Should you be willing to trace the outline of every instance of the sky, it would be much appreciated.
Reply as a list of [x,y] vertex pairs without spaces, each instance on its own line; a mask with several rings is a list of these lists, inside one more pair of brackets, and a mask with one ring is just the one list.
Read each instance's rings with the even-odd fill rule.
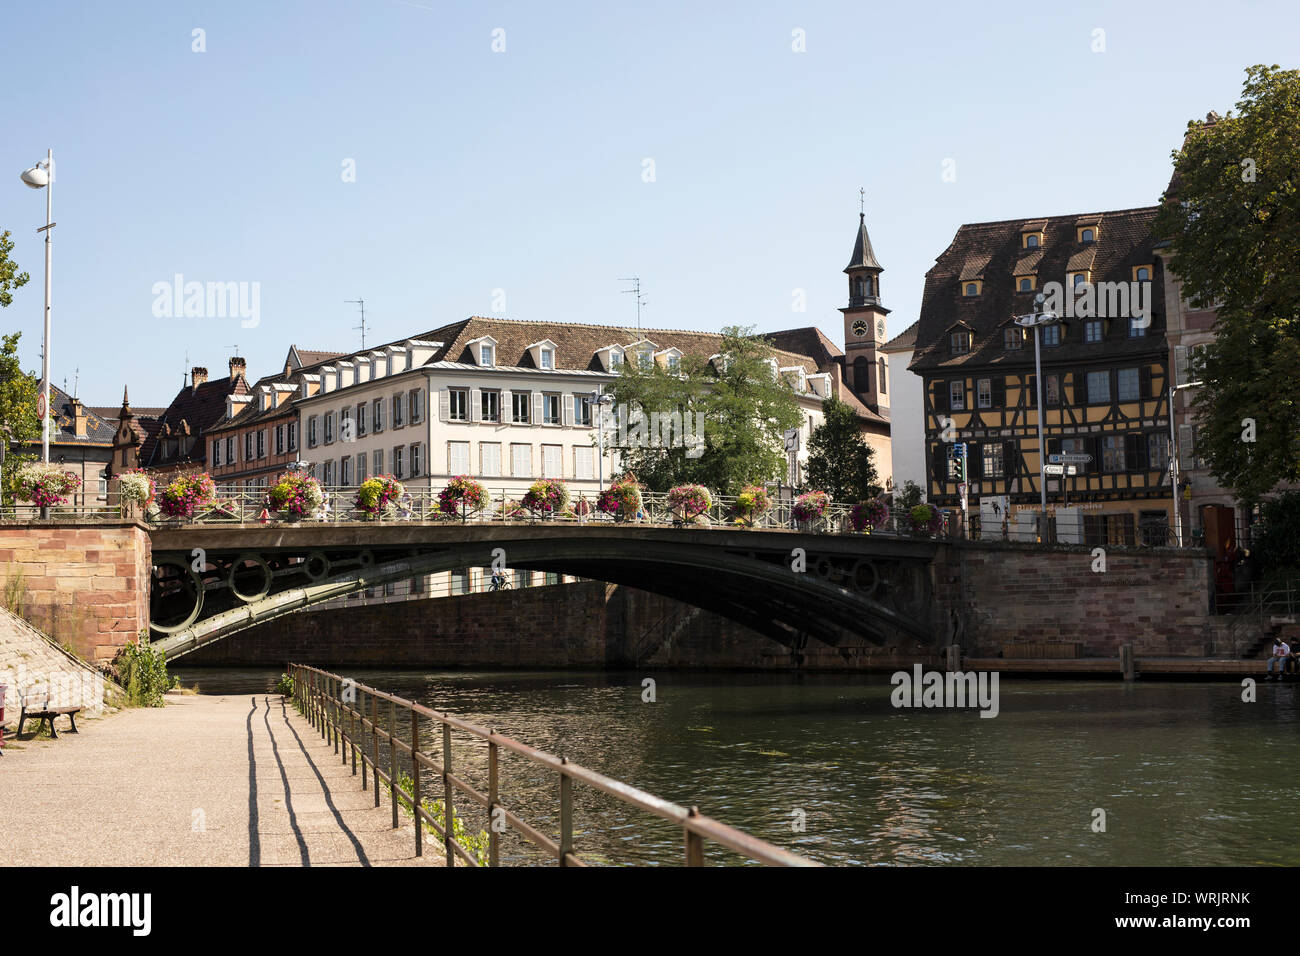
[[[357,299],[365,300],[368,345],[398,339],[476,314],[520,319],[635,325],[636,303],[625,277],[640,276],[645,326],[703,331],[736,324],[766,331],[815,324],[842,346],[848,263],[863,189],[891,338],[916,320],[926,273],[962,223],[1132,208],[1157,203],[1188,120],[1234,107],[1249,64],[1300,66],[1300,3],[1288,2],[790,3],[470,3],[435,0],[267,0],[0,3],[0,59],[8,88],[0,129],[0,229],[13,232],[15,260],[32,279],[0,313],[0,331],[20,331],[23,367],[40,369],[45,194],[22,185],[18,173],[55,151],[52,380],[93,405],[116,405],[128,384],[134,406],[167,405],[194,364],[222,376],[237,346],[252,379],[279,370],[289,346],[341,352],[361,348]],[[168,314],[177,275],[183,283],[241,283],[243,315]]]

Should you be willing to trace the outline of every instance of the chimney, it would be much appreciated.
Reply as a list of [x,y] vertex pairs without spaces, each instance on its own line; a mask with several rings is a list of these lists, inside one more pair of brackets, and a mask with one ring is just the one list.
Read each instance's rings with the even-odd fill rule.
[[74,427],[74,435],[79,438],[84,438],[87,434],[87,428],[88,418],[83,405],[79,399],[74,397],[70,402]]
[[238,377],[244,375],[246,367],[246,363],[244,359],[237,356],[230,358],[229,363],[230,379],[232,382]]
[[191,380],[191,386],[195,391],[202,384],[208,380],[208,371],[205,367],[192,367]]

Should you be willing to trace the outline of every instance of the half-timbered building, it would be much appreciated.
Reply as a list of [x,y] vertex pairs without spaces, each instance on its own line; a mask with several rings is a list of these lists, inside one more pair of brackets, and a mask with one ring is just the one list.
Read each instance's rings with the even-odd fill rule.
[[950,464],[954,444],[966,444],[969,513],[980,518],[985,535],[1022,523],[1019,513],[1040,511],[1040,461],[1034,331],[1016,323],[1015,317],[1049,309],[1062,321],[1041,328],[1045,452],[1091,456],[1073,475],[1047,476],[1048,514],[1067,506],[1079,510],[1065,513],[1087,543],[1165,543],[1170,519],[1168,369],[1162,267],[1151,230],[1156,206],[1110,212],[963,225],[927,275],[911,370],[923,377],[928,498],[944,508],[960,505],[959,477]]

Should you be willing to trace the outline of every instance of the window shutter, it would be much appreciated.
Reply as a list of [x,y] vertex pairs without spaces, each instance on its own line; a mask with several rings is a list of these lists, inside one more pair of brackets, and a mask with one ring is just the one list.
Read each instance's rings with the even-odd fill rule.
[[997,377],[992,380],[992,406],[996,409],[1004,409],[1006,406],[1006,381],[1005,377]]
[[1185,384],[1188,380],[1189,361],[1188,358],[1188,346],[1179,345],[1175,347],[1175,385],[1180,385]]
[[532,395],[532,411],[531,420],[533,424],[541,424],[543,420],[543,397],[541,392],[534,392]]
[[1003,440],[1003,475],[1009,481],[1017,475],[1019,470],[1019,452],[1017,444],[1014,440]]
[[1049,455],[1054,454],[1059,454],[1061,450],[1061,439],[1058,437],[1049,437],[1047,440],[1047,450]]
[[439,421],[446,422],[449,420],[449,392],[448,387],[444,386],[439,389]]
[[971,482],[984,479],[983,456],[983,445],[968,443],[967,448],[967,455],[968,477]]
[[1153,382],[1151,366],[1147,365],[1142,365],[1139,370],[1139,398],[1146,398],[1153,397],[1152,386]]
[[1074,400],[1075,404],[1088,404],[1088,398],[1087,374],[1085,370],[1079,370],[1075,372],[1075,391]]
[[944,444],[930,445],[930,453],[931,477],[941,490],[948,477],[947,451],[948,446]]
[[1138,433],[1126,433],[1124,437],[1125,461],[1125,470],[1131,472],[1142,471],[1146,469],[1145,457],[1145,435]]
[[562,423],[566,426],[572,426],[574,423],[574,411],[573,406],[574,396],[570,395],[561,395],[562,417]]
[[1191,469],[1193,465],[1193,448],[1194,442],[1192,425],[1185,424],[1178,427],[1178,451],[1179,467],[1183,469]]
[[468,414],[468,420],[471,422],[479,422],[481,419],[481,389],[477,388],[470,388],[468,398],[469,403]]
[[936,415],[939,415],[949,410],[947,401],[946,384],[941,381],[936,380],[931,382],[931,405]]
[[1094,435],[1089,438],[1086,444],[1089,446],[1089,452],[1092,456],[1092,460],[1089,464],[1089,470],[1092,472],[1101,472],[1103,460],[1102,447],[1102,437],[1098,435]]
[[513,411],[513,392],[502,388],[499,394],[499,421],[502,423],[513,422],[514,418]]

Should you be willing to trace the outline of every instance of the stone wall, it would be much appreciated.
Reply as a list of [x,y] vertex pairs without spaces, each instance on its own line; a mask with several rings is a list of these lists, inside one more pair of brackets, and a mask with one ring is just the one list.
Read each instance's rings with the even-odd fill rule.
[[152,549],[147,529],[133,521],[102,525],[71,527],[55,523],[0,525],[0,585],[18,594],[20,615],[59,644],[66,645],[86,661],[97,662],[112,659],[121,646],[148,626],[148,600]]

